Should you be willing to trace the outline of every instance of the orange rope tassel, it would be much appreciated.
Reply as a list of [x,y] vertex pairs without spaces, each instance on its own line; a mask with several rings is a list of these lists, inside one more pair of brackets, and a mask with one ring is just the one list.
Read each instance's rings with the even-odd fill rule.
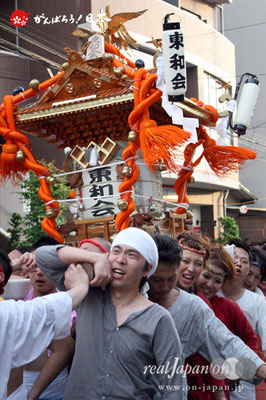
[[220,146],[215,144],[205,148],[204,153],[203,153],[210,167],[218,176],[222,176],[226,173],[230,173],[230,172],[238,170],[243,163],[247,160],[256,158],[256,153],[248,149],[239,147],[229,146]]
[[156,122],[152,120],[146,120],[140,124],[140,144],[144,159],[147,166],[153,171],[155,170],[154,164],[158,163],[163,161],[169,170],[174,172],[177,168],[175,164],[176,164],[174,151],[177,151],[176,147],[183,145],[190,136],[190,133],[185,131],[180,128],[176,126],[169,125],[161,126],[157,126]]

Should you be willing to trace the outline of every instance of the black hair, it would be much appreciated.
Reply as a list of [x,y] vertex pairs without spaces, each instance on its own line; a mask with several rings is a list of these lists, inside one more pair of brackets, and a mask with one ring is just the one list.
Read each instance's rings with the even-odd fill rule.
[[11,261],[8,256],[6,252],[1,249],[0,250],[0,264],[2,268],[4,275],[4,286],[7,283],[12,272]]
[[61,244],[52,237],[47,235],[44,235],[36,242],[32,245],[31,250],[32,251],[36,250],[38,248],[43,246],[54,245]]
[[250,259],[250,263],[256,265],[258,264],[259,269],[260,267],[260,272],[262,276],[261,281],[262,281],[266,280],[266,252],[263,250],[255,247],[251,247],[249,252],[251,260]]
[[159,254],[159,263],[163,263],[171,265],[176,263],[178,267],[180,263],[182,258],[182,249],[180,245],[179,244],[178,240],[167,234],[161,234],[157,233],[152,235],[152,237],[154,240],[157,246]]
[[21,246],[16,248],[13,250],[17,250],[22,254],[23,254],[27,252],[30,252],[31,251],[31,247],[27,246]]
[[249,248],[248,244],[244,241],[242,241],[238,239],[232,239],[229,243],[229,245],[233,245],[232,244],[236,246],[236,248],[241,248],[247,252],[249,257],[249,261],[251,262],[251,257]]
[[[140,291],[146,282],[147,281],[147,277],[142,277],[139,285],[139,291]],[[144,270],[145,272],[147,271],[150,264],[145,260]]]

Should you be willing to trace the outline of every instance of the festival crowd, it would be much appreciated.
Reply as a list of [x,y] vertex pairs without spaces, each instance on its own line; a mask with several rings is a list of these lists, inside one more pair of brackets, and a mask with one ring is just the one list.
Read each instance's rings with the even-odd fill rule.
[[[112,243],[102,238],[83,239],[78,248],[60,244],[50,237],[44,235],[32,248],[20,247],[7,254],[0,249],[0,400],[149,400],[193,400],[266,399],[266,252],[262,245],[249,246],[245,241],[233,240],[225,245],[212,244],[208,237],[197,233],[181,233],[177,238],[161,233],[150,234],[137,228],[127,228],[116,235]],[[20,301],[5,295],[18,280],[24,281],[30,284]]]

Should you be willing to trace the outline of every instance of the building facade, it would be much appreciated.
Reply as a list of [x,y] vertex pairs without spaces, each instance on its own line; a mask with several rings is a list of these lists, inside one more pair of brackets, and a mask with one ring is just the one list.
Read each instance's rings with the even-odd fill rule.
[[[232,1],[174,0],[165,1],[159,0],[137,0],[133,3],[126,1],[108,1],[112,13],[147,10],[140,18],[126,22],[126,26],[139,45],[139,51],[131,51],[129,56],[133,61],[138,58],[144,59],[147,67],[152,67],[153,44],[146,43],[153,37],[160,38],[162,33],[162,22],[165,15],[174,13],[173,20],[180,20],[184,34],[187,69],[187,90],[186,97],[195,97],[221,110],[223,106],[218,103],[218,98],[224,91],[222,84],[230,81],[233,91],[235,83],[235,49],[233,44],[223,33],[223,5]],[[102,0],[82,1],[64,1],[63,5],[52,1],[40,2],[29,0],[18,0],[1,6],[1,27],[3,35],[0,52],[1,61],[0,76],[1,98],[19,85],[26,87],[31,79],[35,78],[41,81],[49,78],[49,74],[55,74],[66,59],[63,49],[65,46],[76,49],[81,47],[81,42],[70,34],[76,25],[83,26],[89,13],[94,19],[106,6],[106,2]],[[251,198],[247,192],[241,190],[238,173],[222,178],[216,177],[208,167],[206,162],[201,162],[194,172],[195,183],[187,188],[193,215],[193,227],[215,237],[219,234],[218,218],[226,215],[228,199],[232,202],[240,202],[247,198]],[[56,146],[50,145],[38,138],[31,137],[33,152],[37,159],[55,160],[58,166],[61,166],[64,155]],[[10,14],[16,9],[22,9],[31,14],[29,21],[25,27],[18,28],[12,27],[13,31],[8,30]],[[164,198],[168,201],[177,201],[174,189],[175,176],[165,173],[163,178],[164,186]],[[7,208],[0,211],[0,225],[6,230],[10,212],[15,208]],[[6,193],[7,188],[2,187],[0,193],[2,197],[15,196],[14,191],[10,190]],[[230,136],[226,139],[228,144],[237,144],[237,138]],[[217,132],[212,128],[208,133],[217,140]]]
[[264,182],[264,177],[266,173],[266,166],[265,162],[266,148],[265,134],[266,120],[265,106],[266,98],[266,76],[265,71],[266,55],[263,50],[266,30],[265,21],[265,3],[259,0],[255,0],[251,2],[247,0],[234,0],[233,3],[224,7],[224,24],[226,37],[235,45],[236,59],[236,71],[237,81],[239,81],[242,75],[247,72],[257,75],[260,82],[260,91],[254,114],[249,128],[245,136],[239,138],[240,146],[253,148],[257,153],[257,159],[247,163],[244,169],[240,171],[240,180],[255,196],[257,200],[253,203],[247,202],[248,212],[243,215],[235,208],[228,210],[230,214],[236,218],[240,227],[240,231],[243,238],[249,238],[250,241],[262,241],[266,236],[266,190]]

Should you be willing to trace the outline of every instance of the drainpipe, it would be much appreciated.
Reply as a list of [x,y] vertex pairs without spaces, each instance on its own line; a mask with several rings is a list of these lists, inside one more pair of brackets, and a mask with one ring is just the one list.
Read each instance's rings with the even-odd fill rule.
[[226,203],[227,198],[229,194],[229,190],[225,190],[227,191],[224,191],[223,200],[224,216],[225,217],[227,216]]

